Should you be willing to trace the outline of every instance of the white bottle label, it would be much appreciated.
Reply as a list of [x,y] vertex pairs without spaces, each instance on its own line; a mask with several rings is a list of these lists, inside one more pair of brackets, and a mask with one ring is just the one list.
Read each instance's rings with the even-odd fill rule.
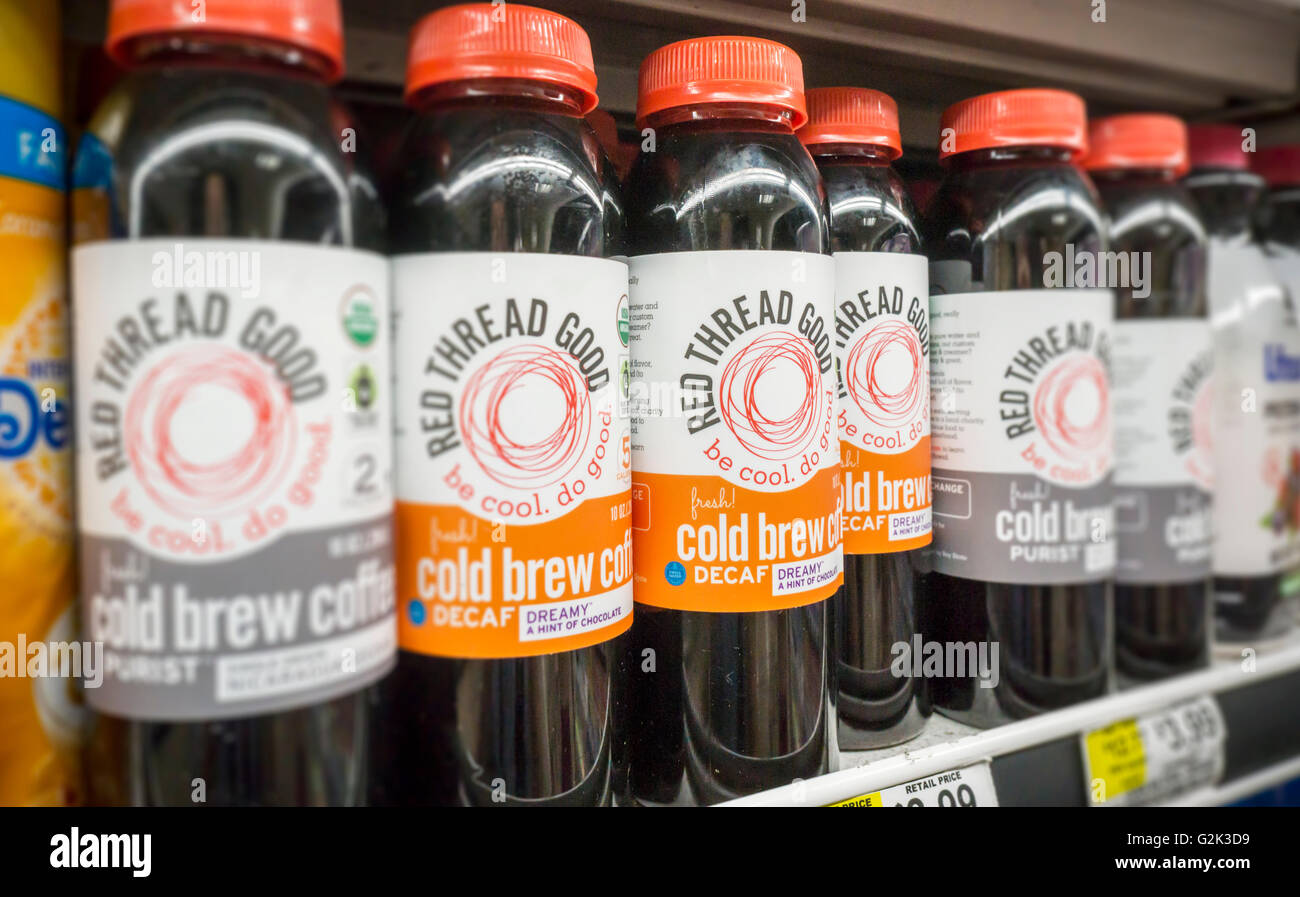
[[136,719],[189,720],[253,715],[304,706],[357,690],[386,673],[395,658],[387,260],[371,252],[281,243],[189,238],[95,243],[74,251],[78,502],[83,633],[106,647],[103,685],[85,690],[88,702],[101,712]]
[[924,256],[887,252],[844,252],[833,255],[836,267],[836,344],[839,406],[838,425],[843,469],[844,545],[847,554],[886,553],[918,548],[931,543],[931,485],[929,301],[927,264]]
[[649,255],[630,259],[632,389],[634,554],[638,603],[683,610],[730,612],[764,611],[811,604],[829,597],[842,582],[841,509],[834,362],[834,265],[830,257],[800,252],[764,251],[702,251]]
[[396,404],[399,636],[403,650],[463,658],[510,658],[577,649],[612,639],[630,627],[633,607],[630,524],[631,442],[625,409],[629,374],[627,268],[624,262],[574,256],[526,253],[429,253],[394,259]]
[[1113,437],[1109,372],[1114,298],[1106,289],[1036,289],[934,295],[931,304],[932,414],[935,570],[974,580],[1029,584],[1079,583],[1108,579],[1115,570],[1114,513],[1112,499]]
[[1213,239],[1207,257],[1215,358],[1214,450],[1216,483],[1214,573],[1226,577],[1268,576],[1300,562],[1300,335],[1283,288],[1260,248],[1253,245],[1233,245]]
[[1213,353],[1208,320],[1202,319],[1117,320],[1112,365],[1116,451],[1115,494],[1118,547],[1117,581],[1128,584],[1181,583],[1209,577],[1214,517],[1210,500],[1213,484],[1213,450],[1211,431]]

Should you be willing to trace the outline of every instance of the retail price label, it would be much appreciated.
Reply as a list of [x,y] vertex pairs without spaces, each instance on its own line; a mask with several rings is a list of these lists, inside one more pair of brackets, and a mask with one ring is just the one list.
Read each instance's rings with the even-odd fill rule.
[[1208,695],[1149,714],[1120,721],[1082,735],[1082,748],[1085,770],[1085,785],[1091,806],[1137,806],[1157,803],[1196,788],[1215,784],[1223,774],[1226,725],[1215,697]]
[[921,778],[882,790],[861,795],[829,805],[833,807],[997,807],[998,802],[989,761]]

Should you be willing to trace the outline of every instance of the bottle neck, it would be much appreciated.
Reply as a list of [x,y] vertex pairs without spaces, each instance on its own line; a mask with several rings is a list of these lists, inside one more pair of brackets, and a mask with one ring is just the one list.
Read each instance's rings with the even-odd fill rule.
[[794,134],[793,115],[789,110],[767,104],[755,103],[705,103],[694,105],[673,107],[655,112],[647,116],[639,123],[639,127],[656,129],[683,126],[722,130],[779,132]]
[[334,77],[335,67],[326,56],[308,49],[283,42],[246,35],[196,34],[187,33],[149,36],[136,39],[127,45],[125,52],[133,68],[142,69],[191,65],[244,70],[283,76],[297,76],[328,83]]
[[1253,219],[1264,196],[1265,186],[1261,176],[1247,170],[1221,167],[1197,167],[1182,181],[1197,202],[1208,233],[1221,238],[1244,239],[1250,235]]
[[1013,146],[985,148],[958,153],[947,158],[946,163],[951,171],[962,171],[977,167],[1003,165],[1042,164],[1071,164],[1075,158],[1075,152],[1068,147],[1037,145],[1035,146]]
[[890,166],[894,157],[888,148],[874,145],[855,143],[831,143],[829,144],[817,144],[808,146],[809,152],[818,163],[832,163],[837,162],[869,165]]
[[1091,169],[1087,172],[1096,183],[1148,183],[1154,181],[1165,183],[1175,183],[1179,178],[1179,172],[1172,168],[1153,166],[1149,167],[1135,167]]
[[419,89],[409,98],[409,105],[418,111],[447,106],[488,104],[580,117],[584,115],[585,98],[581,91],[564,85],[528,79],[504,78],[461,79],[460,80],[433,84]]

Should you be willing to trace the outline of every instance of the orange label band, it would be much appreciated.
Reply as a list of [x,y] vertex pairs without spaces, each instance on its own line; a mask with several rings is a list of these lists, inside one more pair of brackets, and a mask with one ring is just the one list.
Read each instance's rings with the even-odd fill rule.
[[[931,518],[930,437],[926,436],[910,449],[898,455],[875,455],[846,440],[841,441],[844,549],[847,554],[874,554],[909,550],[926,546],[932,542]],[[841,420],[841,433],[846,432]]]
[[565,517],[535,526],[495,523],[470,515],[456,506],[396,503],[399,613],[399,643],[403,649],[436,655],[469,658],[498,658],[540,655],[590,646],[622,634],[631,623],[632,536],[629,528],[630,506],[627,494],[587,501]]
[[[808,605],[829,598],[843,582],[839,500],[840,470],[827,468],[799,487],[780,493],[746,490],[717,477],[635,473],[633,485],[633,544],[638,572],[635,585],[637,603],[672,609],[717,612],[767,611]],[[830,514],[807,516],[808,509],[832,507]],[[781,476],[778,463],[774,475]]]

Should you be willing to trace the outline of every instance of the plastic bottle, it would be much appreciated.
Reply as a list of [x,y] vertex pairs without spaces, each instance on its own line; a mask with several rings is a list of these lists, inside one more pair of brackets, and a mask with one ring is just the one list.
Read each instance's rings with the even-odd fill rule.
[[233,1],[208,5],[204,18],[169,0],[117,0],[110,9],[107,50],[130,73],[104,101],[77,150],[75,204],[78,244],[74,251],[79,538],[83,637],[104,643],[104,682],[85,691],[98,717],[89,753],[91,793],[97,802],[181,805],[352,805],[363,801],[368,708],[362,692],[394,663],[388,269],[382,250],[383,212],[355,151],[356,136],[328,89],[342,72],[342,21],[336,0]]
[[826,599],[842,584],[837,441],[834,430],[833,277],[825,197],[816,168],[794,131],[806,118],[800,59],[787,47],[754,37],[714,37],[673,43],[654,52],[641,65],[637,117],[643,148],[628,181],[631,298],[634,556],[637,611],[619,670],[620,750],[616,768],[620,801],[646,803],[711,803],[825,772],[829,761]]
[[1116,325],[1112,365],[1116,451],[1116,523],[1118,554],[1115,597],[1117,674],[1125,681],[1146,681],[1192,670],[1208,664],[1212,613],[1211,582],[1213,456],[1211,425],[1213,351],[1205,295],[1205,234],[1190,196],[1178,180],[1188,169],[1186,125],[1172,115],[1119,115],[1091,122],[1089,155],[1085,161],[1109,217],[1110,244],[1124,281],[1116,284]]
[[951,717],[983,728],[1100,696],[1109,686],[1114,550],[1111,486],[1112,446],[1108,368],[1114,299],[1078,266],[1106,248],[1105,226],[1096,191],[1077,164],[1087,147],[1084,101],[1068,92],[1032,88],[984,95],[955,104],[943,113],[939,152],[948,174],[927,208],[924,237],[931,264],[932,429],[934,501],[934,573],[926,576],[920,599],[923,638],[945,652],[944,676],[932,680],[935,707]]
[[[1258,150],[1251,162],[1252,170],[1264,178],[1268,186],[1268,195],[1259,207],[1256,229],[1274,272],[1287,290],[1294,310],[1300,291],[1300,143],[1273,146]],[[1300,571],[1293,566],[1283,577],[1280,588],[1285,598],[1291,602],[1297,622],[1300,623]]]
[[1292,624],[1282,595],[1283,574],[1300,560],[1300,400],[1296,390],[1300,371],[1295,315],[1285,290],[1252,233],[1252,222],[1267,189],[1262,177],[1250,171],[1242,128],[1232,125],[1199,125],[1188,128],[1192,169],[1185,182],[1199,208],[1209,237],[1207,294],[1215,342],[1213,423],[1216,488],[1214,551],[1216,642],[1256,645],[1283,636]]
[[908,551],[930,544],[929,331],[928,274],[913,207],[904,183],[890,164],[902,154],[896,103],[884,93],[861,88],[819,88],[806,91],[809,121],[798,133],[820,170],[828,199],[831,245],[836,268],[836,350],[844,510],[845,586],[831,603],[835,649],[837,737],[840,750],[859,750],[903,742],[919,733],[928,713],[920,680],[914,677],[911,657],[917,632],[913,569]]
[[66,136],[59,121],[61,92],[59,5],[0,1],[0,132],[6,136],[0,151],[0,205],[5,223],[0,232],[0,258],[6,274],[0,288],[0,486],[0,628],[0,640],[16,652],[0,683],[0,805],[65,805],[85,798],[78,759],[84,714],[74,676],[28,677],[29,651],[38,644],[76,641],[72,515],[71,447],[65,233]]
[[585,116],[596,104],[596,80],[588,36],[575,22],[546,10],[483,3],[445,8],[425,17],[413,31],[406,94],[416,114],[399,154],[393,225],[397,389],[399,666],[386,691],[384,721],[376,747],[376,767],[390,777],[379,800],[398,803],[459,802],[477,805],[604,804],[610,801],[612,643],[631,623],[630,438],[626,414],[627,266],[621,259],[623,216],[614,172]]

